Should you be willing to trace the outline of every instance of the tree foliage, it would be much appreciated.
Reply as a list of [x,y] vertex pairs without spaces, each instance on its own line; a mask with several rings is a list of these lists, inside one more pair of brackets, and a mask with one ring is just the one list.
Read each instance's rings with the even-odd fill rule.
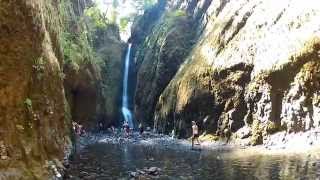
[[91,7],[86,9],[85,12],[85,16],[89,18],[93,22],[95,26],[101,28],[105,28],[110,21],[108,18],[106,13],[101,11],[96,5],[95,5]]

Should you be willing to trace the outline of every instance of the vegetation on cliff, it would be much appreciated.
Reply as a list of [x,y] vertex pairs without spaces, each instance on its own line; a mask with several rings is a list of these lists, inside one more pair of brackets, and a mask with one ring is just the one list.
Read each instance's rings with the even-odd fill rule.
[[63,54],[59,39],[60,32],[59,5],[54,1],[47,1],[45,4],[40,1],[0,1],[0,19],[1,25],[0,32],[1,36],[0,69],[1,78],[0,82],[1,86],[0,91],[0,129],[1,153],[0,168],[5,170],[6,173],[1,174],[1,179],[48,179],[50,176],[49,169],[44,168],[51,164],[58,165],[60,160],[63,160],[65,153],[71,146],[70,135],[70,120],[68,114],[63,87],[63,75],[62,71],[63,59]]
[[[1,174],[0,179],[48,179],[53,174],[59,176],[57,169],[62,170],[61,162],[66,154],[71,152],[71,120],[79,121],[88,127],[94,126],[101,115],[105,123],[115,119],[111,116],[119,113],[114,111],[106,115],[104,110],[109,109],[105,104],[114,104],[121,86],[112,82],[121,82],[122,56],[125,46],[120,39],[118,27],[107,22],[102,25],[96,21],[95,16],[85,9],[95,6],[91,1],[31,1],[0,1],[0,15],[1,53],[0,72],[1,76],[0,85],[0,96],[1,100],[0,107],[0,168],[5,169],[7,173]],[[112,70],[117,72],[111,82],[105,82],[101,80],[110,74]],[[109,92],[115,87],[119,88],[115,91]],[[106,64],[117,64],[110,67]],[[105,97],[104,92],[110,93]]]
[[62,16],[67,18],[62,21],[64,26],[63,32],[61,36],[61,41],[64,52],[64,60],[65,85],[67,98],[70,105],[73,119],[82,124],[89,129],[94,129],[98,121],[103,122],[107,126],[115,122],[119,115],[119,102],[121,89],[122,69],[123,64],[122,62],[125,45],[120,39],[118,26],[103,12],[99,9],[95,3],[90,3],[85,6],[76,14],[73,10],[72,2],[66,1],[61,4],[61,12]]
[[[244,143],[255,145],[272,141],[271,135],[280,132],[290,133],[295,132],[308,131],[319,127],[319,123],[316,119],[319,115],[318,107],[315,102],[318,98],[317,83],[311,83],[312,88],[308,88],[311,82],[317,82],[316,64],[319,60],[317,53],[319,48],[318,23],[316,22],[319,12],[315,1],[303,5],[299,2],[284,1],[278,8],[268,8],[271,3],[251,1],[215,1],[206,0],[186,2],[182,1],[158,3],[152,12],[146,12],[145,16],[155,15],[160,18],[156,20],[145,18],[138,19],[136,27],[145,27],[150,30],[139,36],[139,28],[134,28],[132,35],[134,44],[137,48],[135,55],[138,70],[135,103],[135,114],[138,120],[154,125],[155,130],[159,132],[168,133],[174,130],[178,137],[188,137],[191,133],[191,121],[195,119],[201,127],[202,132],[233,139],[244,139]],[[177,38],[183,36],[188,37],[190,26],[172,37],[169,34],[177,29],[172,27],[168,30],[163,22],[170,15],[186,16],[198,25],[192,30],[197,38],[189,49],[185,47],[179,49],[181,41]],[[175,48],[180,54],[186,49],[187,55],[181,56],[174,55],[175,59],[169,59]],[[164,51],[170,42],[172,43],[168,51]],[[179,21],[173,21],[175,26],[179,26]],[[175,68],[171,68],[173,64],[177,64]],[[307,74],[301,76],[302,71]],[[307,64],[313,64],[313,68]]]

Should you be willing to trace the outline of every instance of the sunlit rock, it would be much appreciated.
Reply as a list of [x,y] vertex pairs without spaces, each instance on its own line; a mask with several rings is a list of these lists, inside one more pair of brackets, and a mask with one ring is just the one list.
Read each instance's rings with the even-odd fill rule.
[[[229,129],[233,134],[245,127],[251,128],[251,134],[252,144],[260,144],[269,135],[279,131],[290,132],[308,131],[319,128],[318,94],[319,84],[319,76],[320,24],[318,20],[320,14],[319,3],[315,0],[307,2],[286,0],[279,2],[275,0],[268,1],[254,0],[242,0],[238,1],[200,1],[195,2],[177,1],[175,6],[169,6],[164,13],[184,10],[194,17],[201,12],[202,16],[194,19],[199,23],[198,29],[201,35],[196,41],[185,60],[179,67],[164,90],[160,89],[161,95],[151,97],[157,99],[157,104],[154,108],[150,107],[146,113],[138,109],[145,100],[149,103],[149,98],[145,99],[136,96],[136,115],[148,114],[147,122],[153,120],[155,129],[159,132],[170,133],[173,129],[179,137],[187,137],[191,135],[191,121],[195,119],[203,131],[218,135],[223,135],[224,130]],[[157,67],[155,58],[146,55],[141,63],[141,67],[149,64],[150,69]],[[161,78],[157,80],[151,79],[140,79],[141,82],[163,82]],[[156,38],[157,34],[149,34],[149,39]],[[152,72],[139,68],[146,75]],[[137,92],[139,92],[139,77],[143,74],[138,74],[138,83]],[[152,52],[159,52],[160,49],[154,48]],[[206,123],[201,121],[208,116]],[[188,7],[194,7],[192,12]],[[153,118],[148,117],[153,113]],[[141,52],[149,52],[142,49]]]

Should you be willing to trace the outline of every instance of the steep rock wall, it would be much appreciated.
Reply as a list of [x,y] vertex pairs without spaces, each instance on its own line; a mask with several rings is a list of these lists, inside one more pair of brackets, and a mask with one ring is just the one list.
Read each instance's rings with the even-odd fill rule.
[[[196,1],[194,1],[190,4],[184,5],[182,2],[178,3],[173,3],[170,1],[159,1],[157,5],[145,13],[134,27],[132,37],[133,47],[138,49],[135,52],[135,63],[137,70],[137,80],[134,101],[135,107],[134,111],[136,120],[152,127],[153,122],[152,120],[157,101],[160,95],[178,70],[179,66],[183,63],[195,41],[196,41],[199,36],[199,32],[202,26],[198,22],[204,18],[204,12],[212,1],[207,1],[203,5],[196,6]],[[141,26],[148,30],[145,30],[140,36],[141,28],[136,28]]]
[[120,40],[118,28],[111,25],[107,28],[106,28],[104,36],[100,36],[99,41],[99,46],[93,48],[95,55],[94,60],[83,63],[68,62],[64,66],[65,79],[64,84],[66,90],[66,94],[72,114],[72,119],[77,122],[85,126],[86,130],[91,130],[95,129],[98,122],[102,122],[106,127],[117,124],[120,114],[122,82],[123,67],[124,63],[125,43]]
[[101,45],[97,50],[98,56],[102,59],[102,63],[99,66],[101,70],[101,81],[100,85],[101,93],[101,103],[100,108],[98,112],[98,121],[104,122],[104,126],[107,127],[111,125],[119,125],[119,120],[121,116],[122,88],[123,76],[126,48],[126,44],[120,39],[120,35],[119,30],[117,26],[109,26],[104,35],[105,36],[100,36],[102,40]]
[[[239,1],[212,1],[204,13],[204,17],[198,20],[201,25],[200,37],[191,52],[176,74],[159,97],[153,117],[155,129],[161,132],[170,132],[174,129],[179,137],[188,137],[191,133],[191,120],[197,121],[204,133],[211,133],[221,136],[231,136],[235,138],[250,138],[253,145],[265,142],[270,134],[280,131],[292,132],[305,131],[319,127],[318,117],[319,113],[318,98],[319,90],[319,37],[320,25],[318,21],[320,10],[315,0],[307,3],[287,0],[279,2],[274,0],[270,1],[253,0],[247,1]],[[192,1],[181,1],[181,4],[191,5]],[[207,1],[197,1],[196,8]]]
[[90,1],[83,1],[70,3],[65,2],[64,6],[69,15],[65,19],[65,28],[63,36],[64,41],[63,45],[65,58],[64,68],[65,78],[64,84],[66,92],[66,96],[69,103],[73,121],[83,124],[86,130],[93,130],[97,128],[98,121],[106,127],[116,124],[119,118],[120,112],[122,72],[124,61],[125,43],[121,41],[118,26],[113,24],[106,24],[101,27],[96,25],[96,22],[84,13],[85,8],[90,8]]
[[17,1],[0,1],[0,8],[0,79],[0,142],[1,149],[0,170],[0,179],[49,179],[50,175],[49,166],[55,164],[59,164],[59,161],[63,160],[64,152],[71,144],[69,136],[70,134],[70,121],[66,108],[66,104],[63,86],[62,66],[62,54],[58,36],[59,32],[58,5],[56,1],[50,1],[21,0]]

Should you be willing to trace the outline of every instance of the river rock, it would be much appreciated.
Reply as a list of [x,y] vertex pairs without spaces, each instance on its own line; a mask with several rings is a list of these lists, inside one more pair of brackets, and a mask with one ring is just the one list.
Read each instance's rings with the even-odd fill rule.
[[147,174],[154,175],[158,175],[160,173],[161,169],[157,167],[152,167],[148,168],[145,168],[145,171],[149,173]]
[[246,126],[240,129],[236,132],[237,137],[241,139],[247,138],[251,135],[251,131],[250,127]]
[[137,177],[138,173],[136,172],[131,172],[128,174],[132,177]]

